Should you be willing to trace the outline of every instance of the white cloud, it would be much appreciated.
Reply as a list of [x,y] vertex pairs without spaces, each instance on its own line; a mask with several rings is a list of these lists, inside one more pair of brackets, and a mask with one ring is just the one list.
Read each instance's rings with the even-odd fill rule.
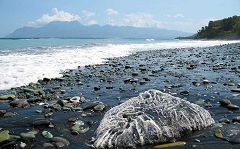
[[123,20],[123,25],[125,25],[137,27],[156,27],[160,28],[164,26],[165,24],[166,23],[156,20],[152,14],[146,13],[133,13],[131,14],[127,14]]
[[96,15],[95,13],[90,11],[84,10],[82,12],[84,17],[92,17]]
[[44,14],[38,19],[34,21],[27,23],[32,26],[37,26],[42,25],[55,21],[80,21],[81,19],[82,18],[78,15],[72,14],[71,13],[59,10],[57,8],[53,8],[52,11],[52,15],[48,14]]
[[96,20],[92,20],[94,19],[86,21],[87,22],[83,24],[89,25],[93,25],[98,24],[98,21]]
[[82,18],[81,24],[82,23],[86,25],[89,25],[98,24],[98,21],[92,18],[97,15],[94,13],[96,12],[86,11],[88,10],[83,10],[82,13],[83,13]]
[[111,17],[114,16],[118,15],[119,13],[119,12],[113,9],[110,8],[106,10],[107,16]]

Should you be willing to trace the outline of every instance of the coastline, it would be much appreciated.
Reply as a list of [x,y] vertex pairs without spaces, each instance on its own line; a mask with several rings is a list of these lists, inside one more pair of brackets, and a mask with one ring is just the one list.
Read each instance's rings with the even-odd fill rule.
[[[15,94],[17,99],[21,99],[29,105],[24,108],[12,108],[8,103],[12,101],[1,102],[0,106],[0,110],[6,110],[6,112],[17,112],[11,117],[5,117],[2,113],[0,117],[0,127],[5,130],[9,130],[11,134],[18,135],[22,132],[31,131],[34,122],[40,119],[51,121],[55,128],[39,127],[40,132],[46,130],[50,132],[55,136],[62,136],[71,142],[69,148],[89,148],[85,143],[89,141],[94,136],[94,132],[105,112],[110,108],[130,98],[138,95],[139,93],[149,89],[157,89],[181,98],[185,98],[189,101],[198,104],[211,112],[216,122],[225,117],[230,120],[239,115],[239,111],[231,111],[223,107],[220,107],[218,101],[227,98],[233,103],[240,106],[239,93],[232,92],[233,89],[239,89],[240,62],[239,58],[240,54],[240,43],[232,44],[202,48],[193,48],[162,50],[143,51],[132,54],[128,56],[108,59],[104,64],[90,65],[76,69],[64,72],[61,78],[39,80],[38,83],[32,83],[24,87],[19,87],[4,91],[0,91],[0,95]],[[224,148],[239,148],[239,145],[233,145],[217,138],[213,137],[214,131],[210,128],[196,133],[184,139],[188,144],[180,148],[191,148],[194,144],[199,148],[213,147]],[[73,123],[68,121],[72,117],[85,122],[91,127],[85,134],[74,135],[70,134]],[[26,145],[35,145],[35,148],[41,148],[44,142],[51,142],[40,134],[37,134],[34,142],[30,142]],[[224,135],[230,135],[231,130],[237,131],[240,127],[239,124],[231,124],[223,124],[223,130]],[[86,103],[73,104],[68,101],[75,96],[85,97]],[[97,111],[93,109],[96,101],[104,103],[105,109]],[[154,146],[144,146],[143,148],[151,148]],[[197,143],[195,139],[202,140]],[[14,142],[19,144],[19,139]]]

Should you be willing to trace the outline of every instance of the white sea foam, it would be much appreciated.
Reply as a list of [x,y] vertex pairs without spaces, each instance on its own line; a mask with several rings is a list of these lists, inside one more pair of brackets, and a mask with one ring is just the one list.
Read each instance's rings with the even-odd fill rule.
[[125,56],[137,51],[159,49],[179,48],[196,47],[205,47],[218,45],[223,44],[240,42],[240,41],[195,41],[189,40],[179,41],[175,40],[175,41],[148,42],[139,44],[112,44],[100,45],[89,47],[67,47],[57,48],[49,47],[48,52],[26,53],[22,52],[18,52],[0,55],[0,90],[8,89],[12,87],[16,87],[20,86],[25,85],[31,82],[35,82],[39,79],[46,77],[50,78],[59,77],[61,76],[61,72],[67,69],[74,69],[78,66],[90,65],[95,64],[99,64],[103,62],[105,58],[109,58],[116,57]]

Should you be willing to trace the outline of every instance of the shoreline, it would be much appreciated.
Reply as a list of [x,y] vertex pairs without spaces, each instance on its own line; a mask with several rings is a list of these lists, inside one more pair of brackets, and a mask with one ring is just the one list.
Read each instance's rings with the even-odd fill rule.
[[[34,145],[34,148],[41,148],[45,142],[52,142],[41,135],[42,130],[50,131],[54,136],[61,136],[67,139],[70,143],[69,148],[90,148],[85,144],[94,136],[94,132],[103,116],[108,109],[129,99],[148,89],[158,89],[178,97],[184,98],[203,107],[211,112],[216,123],[222,118],[226,118],[230,121],[235,117],[240,115],[240,111],[231,111],[219,105],[218,101],[227,98],[236,105],[240,106],[239,93],[230,91],[240,88],[239,75],[240,77],[240,49],[240,43],[235,43],[211,47],[199,48],[190,48],[163,50],[140,51],[127,56],[115,58],[108,58],[103,64],[91,65],[63,72],[63,77],[51,79],[46,78],[35,83],[31,83],[26,86],[0,91],[0,95],[15,94],[17,99],[21,99],[21,103],[12,104],[10,107],[11,100],[0,102],[0,110],[6,110],[6,112],[16,112],[17,114],[7,117],[0,113],[0,127],[5,130],[9,130],[11,134],[18,135],[23,132],[27,132],[31,130],[35,122],[41,119],[49,121],[54,125],[53,129],[42,125],[35,127],[40,131],[36,136],[35,141],[26,143],[29,146]],[[226,147],[239,148],[240,145],[233,145],[217,138],[213,137],[214,132],[212,128],[197,132],[188,137],[181,139],[186,141],[188,144],[180,148],[190,148],[195,144],[197,148],[216,147],[221,149]],[[76,119],[84,121],[90,129],[85,133],[76,135],[72,135],[71,128],[73,125],[73,121],[69,121],[69,118]],[[224,135],[228,136],[231,129],[240,134],[237,130],[240,129],[240,125],[231,123],[229,124],[223,124],[222,130]],[[87,101],[83,103],[75,103],[70,99],[76,96],[83,97]],[[102,102],[105,106],[97,110],[93,107]],[[153,145],[141,147],[143,149],[153,148]],[[16,139],[14,143],[19,144],[20,140]],[[12,109],[12,105],[20,107]],[[201,140],[198,142],[194,139]]]

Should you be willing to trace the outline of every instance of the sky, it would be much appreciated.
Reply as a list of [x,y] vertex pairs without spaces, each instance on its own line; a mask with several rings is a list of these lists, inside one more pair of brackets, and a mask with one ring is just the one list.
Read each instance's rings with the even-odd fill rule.
[[40,27],[52,21],[78,21],[86,25],[98,24],[101,25],[107,25],[105,24],[120,26],[151,27],[154,27],[182,31],[191,33],[195,33],[203,26],[207,25],[210,20],[216,20],[236,15],[240,15],[240,0],[0,0],[0,37],[3,37],[17,29],[24,26]]

